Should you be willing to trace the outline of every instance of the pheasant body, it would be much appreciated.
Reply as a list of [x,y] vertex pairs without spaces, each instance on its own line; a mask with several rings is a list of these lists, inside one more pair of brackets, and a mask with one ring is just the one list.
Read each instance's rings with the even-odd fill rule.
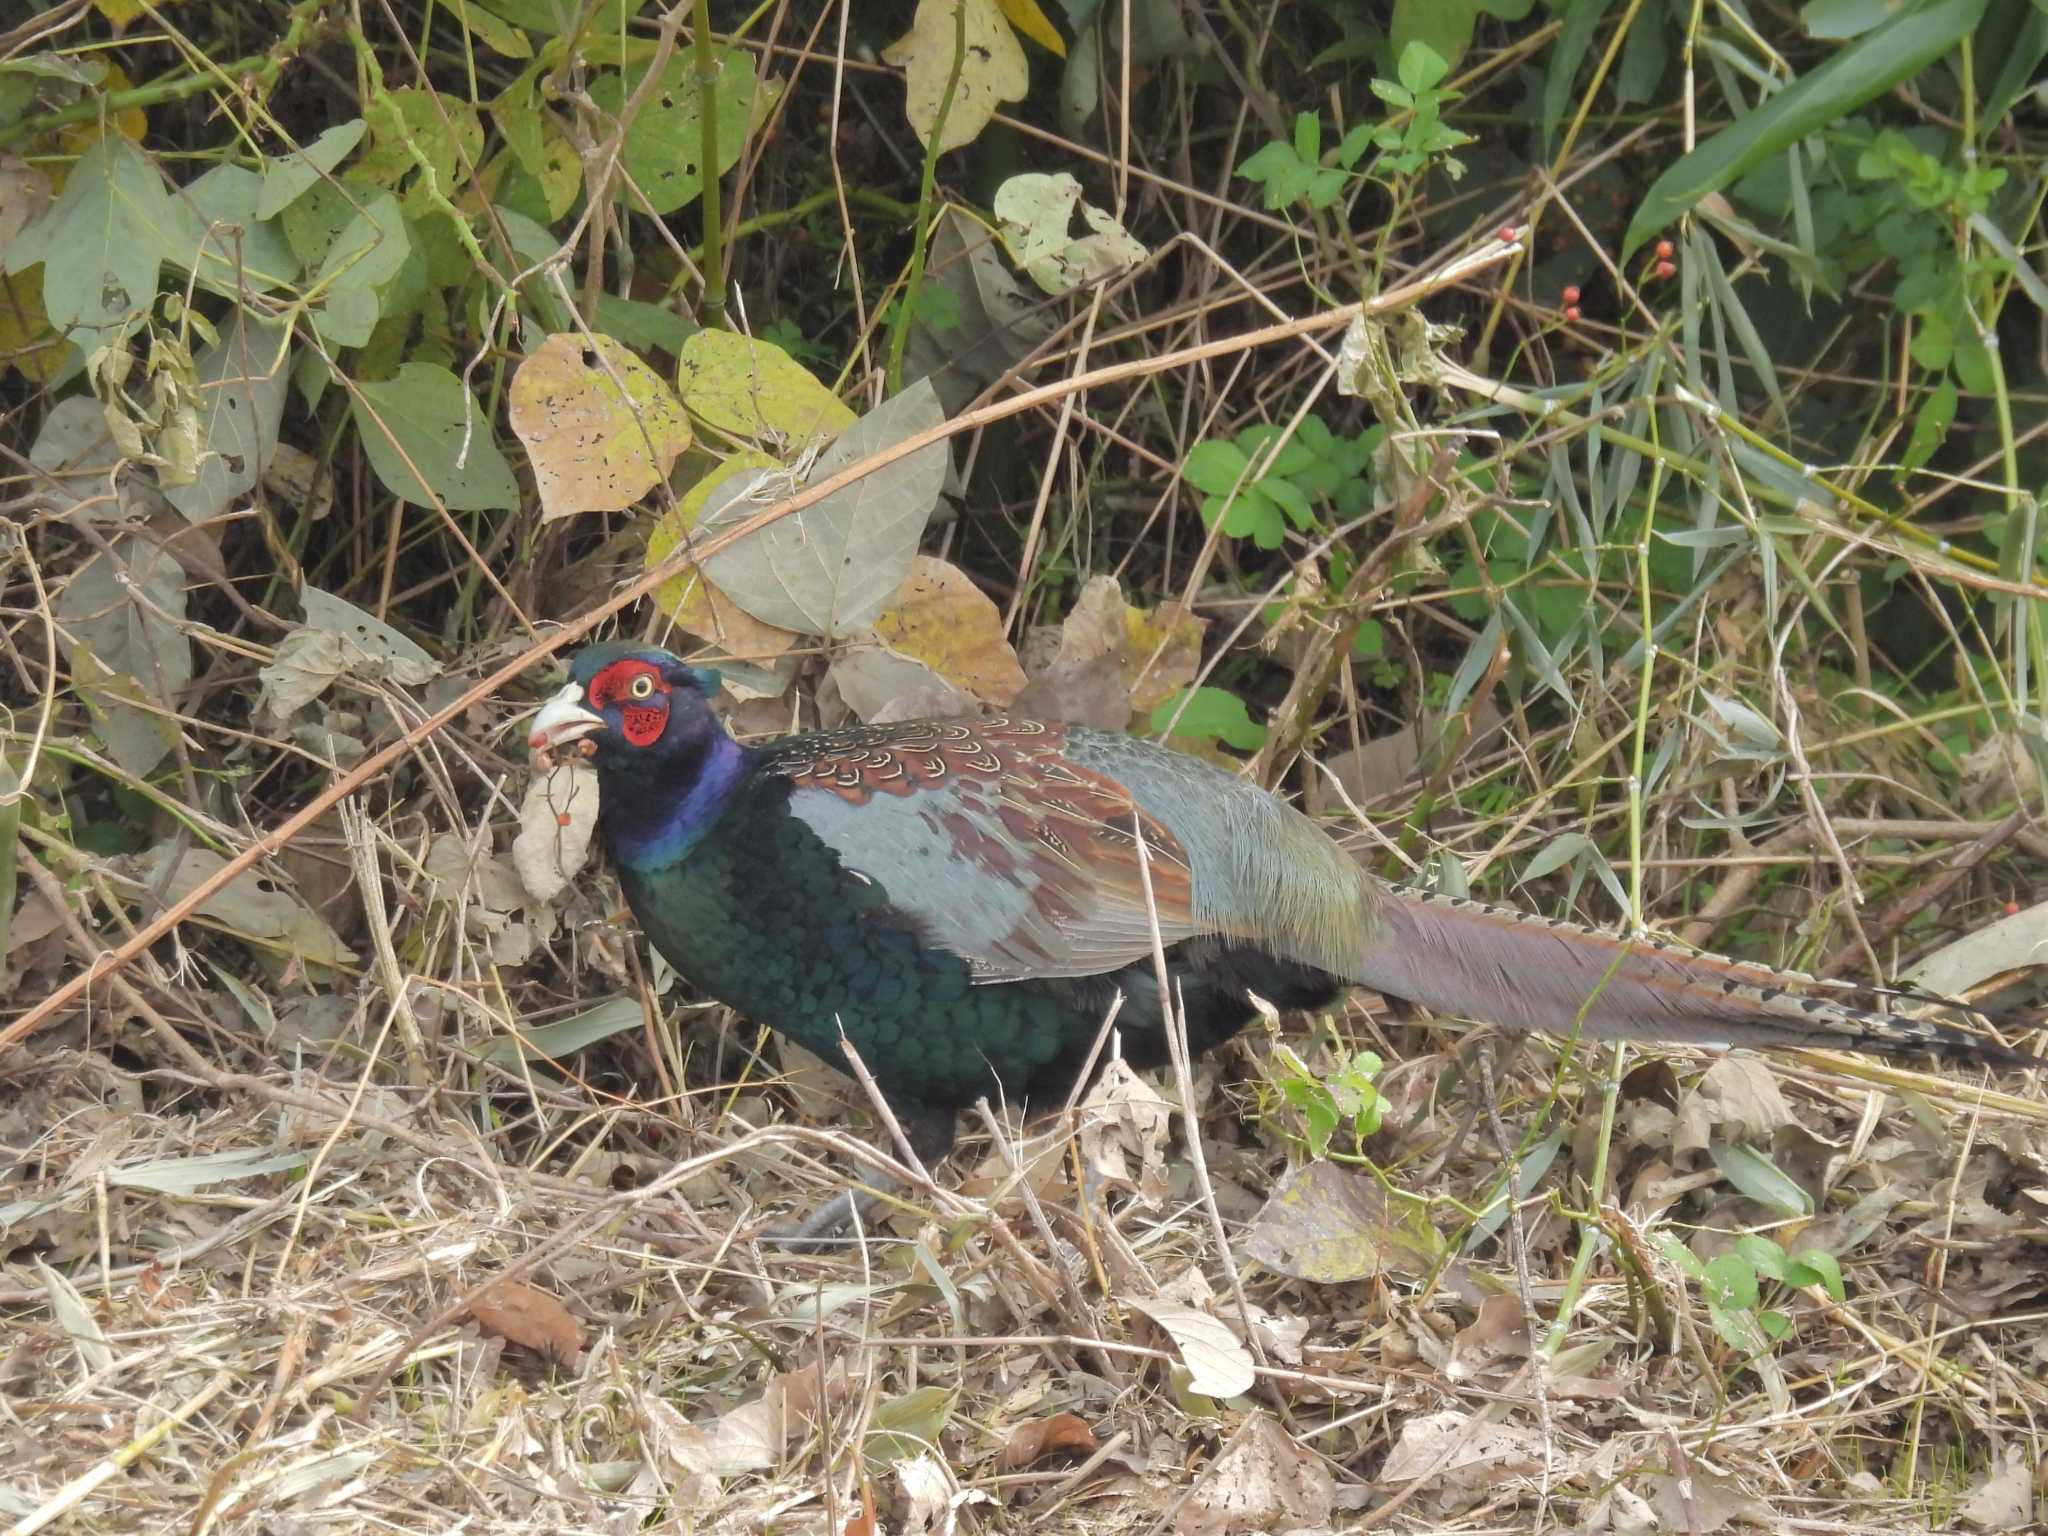
[[956,1112],[981,1097],[1057,1104],[1073,1085],[1119,992],[1123,1054],[1139,1066],[1165,1059],[1154,935],[1196,1052],[1226,1040],[1254,1014],[1250,993],[1283,1008],[1324,1007],[1355,983],[1438,1010],[1519,1029],[1686,1043],[1823,1046],[1894,1054],[1927,1051],[1999,1065],[2032,1061],[1950,1026],[1864,1012],[1781,973],[1386,885],[1357,866],[1318,826],[1261,789],[1185,754],[1117,734],[1030,720],[915,722],[794,736],[757,749],[733,742],[708,708],[716,680],[655,649],[595,646],[575,659],[571,683],[535,717],[536,749],[589,739],[600,778],[600,824],[631,907],[655,948],[699,989],[836,1062],[843,1032],[928,1160],[950,1147]]

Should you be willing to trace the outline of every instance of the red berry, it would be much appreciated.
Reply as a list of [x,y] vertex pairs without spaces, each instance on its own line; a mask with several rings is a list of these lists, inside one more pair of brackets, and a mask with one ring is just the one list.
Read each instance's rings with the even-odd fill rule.
[[1668,260],[1673,257],[1675,248],[1670,240],[1666,239],[1658,242],[1655,248],[1655,254],[1661,260]]
[[1516,236],[1515,228],[1510,225],[1504,225],[1499,229],[1498,238],[1504,243],[1512,243]]
[[1659,279],[1668,279],[1674,276],[1676,272],[1675,264],[1669,260],[1661,260],[1656,264],[1655,273]]
[[1574,306],[1578,304],[1581,298],[1581,288],[1577,285],[1567,285],[1562,292],[1562,301],[1567,306]]
[[1567,323],[1577,323],[1581,318],[1581,310],[1576,304],[1567,306],[1563,311],[1563,317]]
[[560,828],[567,828],[571,825],[572,819],[568,813],[558,813],[557,821]]

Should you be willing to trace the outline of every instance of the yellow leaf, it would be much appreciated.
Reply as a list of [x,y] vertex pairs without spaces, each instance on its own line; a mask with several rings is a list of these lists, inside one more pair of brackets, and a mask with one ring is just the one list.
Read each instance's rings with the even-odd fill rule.
[[[101,140],[100,120],[92,118],[66,124],[57,134],[61,147],[75,155],[82,155]],[[147,130],[147,120],[143,108],[132,106],[110,114],[108,120],[115,131],[132,142],[140,144]],[[132,83],[120,64],[109,62],[98,88],[102,97],[131,88]],[[52,166],[52,185],[60,191],[69,168]]]
[[43,267],[40,262],[12,275],[0,275],[0,358],[37,384],[46,384],[54,378],[66,359],[66,343],[52,332],[42,306]]
[[1062,36],[1033,0],[999,0],[1001,10],[1015,29],[1061,58],[1066,58],[1066,47]]
[[[799,637],[793,632],[757,620],[733,603],[694,563],[655,589],[655,602],[683,630],[718,647],[733,658],[770,662],[790,650]],[[781,468],[776,460],[758,452],[741,452],[703,478],[656,525],[647,539],[646,566],[651,570],[667,560],[695,524],[713,490],[727,486],[734,476]]]
[[94,7],[108,20],[117,37],[144,12],[138,0],[93,0]]
[[[911,31],[884,50],[884,61],[906,68],[906,115],[921,138],[930,142],[957,61],[960,68],[937,147],[942,151],[958,148],[975,139],[1003,101],[1022,100],[1028,88],[1028,70],[1023,51],[996,0],[920,0]],[[956,51],[957,18],[964,9],[964,51]]]
[[939,558],[919,555],[907,577],[872,626],[876,636],[893,652],[922,662],[946,680],[987,703],[1007,707],[1025,685],[1026,676],[1005,636],[999,609],[962,570]]
[[1151,611],[1128,607],[1125,617],[1130,646],[1127,663],[1127,678],[1131,686],[1133,712],[1144,717],[1173,694],[1192,683],[1200,666],[1202,641],[1207,621],[1186,613],[1177,603],[1168,602]]
[[545,520],[598,510],[620,510],[632,505],[665,475],[692,439],[687,416],[661,376],[612,337],[565,332],[550,336],[520,364],[509,387],[509,422],[528,450]]
[[855,414],[800,364],[771,343],[708,328],[689,337],[678,359],[677,387],[680,397],[698,421],[739,438],[765,443],[783,442],[799,449],[822,437],[835,437],[856,419]]

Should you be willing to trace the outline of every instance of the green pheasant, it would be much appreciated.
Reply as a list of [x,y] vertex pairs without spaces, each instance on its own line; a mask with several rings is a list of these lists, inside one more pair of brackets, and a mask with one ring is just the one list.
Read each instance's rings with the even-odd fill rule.
[[600,779],[600,826],[632,910],[655,948],[699,989],[836,1063],[841,1032],[859,1053],[921,1157],[933,1162],[953,1144],[956,1113],[985,1094],[1012,1103],[1061,1103],[1083,1069],[1113,997],[1123,993],[1122,1053],[1139,1067],[1167,1059],[1153,952],[1154,913],[1172,987],[1196,1052],[1226,1040],[1254,1014],[1248,993],[1287,1009],[1325,1007],[1354,983],[1452,1015],[1591,1038],[1750,1046],[1815,1046],[2019,1067],[2036,1061],[1950,1025],[1875,1014],[1846,1004],[1809,979],[1384,883],[1359,867],[1315,824],[1258,786],[1158,744],[1077,726],[1017,718],[901,723],[797,735],[755,747],[735,742],[711,710],[718,678],[656,648],[606,645],[579,653],[568,685],[545,704],[530,726],[536,751],[586,741]]

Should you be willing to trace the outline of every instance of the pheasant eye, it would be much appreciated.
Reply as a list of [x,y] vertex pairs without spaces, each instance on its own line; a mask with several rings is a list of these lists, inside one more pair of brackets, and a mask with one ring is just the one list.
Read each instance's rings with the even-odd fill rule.
[[629,693],[634,698],[643,700],[652,696],[655,690],[653,678],[644,673],[634,677],[629,685]]

